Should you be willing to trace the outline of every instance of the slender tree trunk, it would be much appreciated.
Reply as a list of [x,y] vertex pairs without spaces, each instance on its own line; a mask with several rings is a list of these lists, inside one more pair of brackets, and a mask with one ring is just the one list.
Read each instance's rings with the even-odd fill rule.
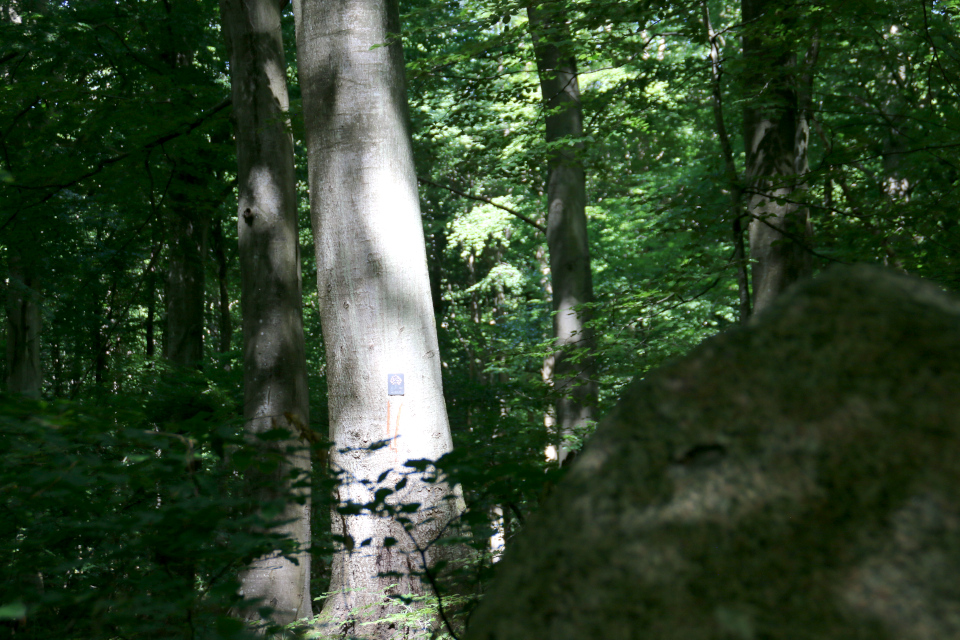
[[557,349],[553,365],[554,387],[557,393],[556,420],[558,462],[562,462],[569,452],[564,440],[593,420],[597,397],[593,330],[588,326],[592,313],[588,306],[593,302],[592,281],[585,209],[586,197],[585,174],[581,157],[583,146],[582,112],[576,65],[573,55],[556,44],[568,40],[562,8],[557,1],[527,8],[540,80],[546,124],[546,143],[551,144],[564,143],[549,154],[548,163],[547,198],[547,242],[549,250],[554,312],[554,332]]
[[[205,291],[205,263],[210,217],[210,203],[206,196],[207,171],[194,159],[181,152],[174,155],[175,165],[167,197],[169,217],[165,230],[168,234],[168,267],[166,289],[166,314],[164,334],[163,355],[174,366],[200,368],[203,355],[204,305]],[[169,19],[162,24],[166,34],[164,50],[160,52],[160,57],[172,74],[189,65],[194,56],[188,41],[176,28],[176,2],[165,0],[163,5]]]
[[[453,448],[442,391],[440,362],[409,127],[398,9],[395,0],[295,0],[299,68],[307,133],[311,211],[317,261],[319,302],[327,359],[332,450],[330,467],[341,475],[337,503],[368,503],[379,486],[393,487],[407,459],[437,459]],[[346,542],[333,559],[331,593],[322,611],[340,633],[382,638],[405,638],[410,631],[389,623],[359,626],[400,610],[382,596],[425,592],[425,585],[411,574],[423,568],[421,553],[458,513],[458,501],[448,499],[449,489],[414,476],[389,501],[421,504],[408,531],[398,521],[366,514],[352,515],[333,510],[333,532]],[[390,445],[370,452],[367,447],[385,439]]]
[[[247,431],[256,434],[281,426],[295,433],[309,422],[309,410],[302,312],[302,301],[293,146],[288,126],[288,99],[280,24],[280,4],[275,0],[221,0],[221,16],[229,50],[238,161],[238,224],[243,320],[244,380],[244,416]],[[313,615],[310,593],[310,497],[302,503],[288,500],[282,518],[290,522],[273,530],[289,535],[302,546],[295,563],[276,554],[257,559],[241,577],[244,595],[273,608],[273,621],[284,624]],[[291,468],[309,475],[310,453],[301,452],[288,457],[288,465],[269,477],[252,478],[255,492],[262,501],[280,498],[287,491]],[[254,606],[246,617],[259,617]],[[293,439],[283,445],[296,445]]]
[[103,385],[108,363],[108,341],[103,329],[105,324],[104,320],[105,310],[98,299],[95,309],[94,323],[91,329],[91,341],[94,358],[94,364],[93,368],[95,388],[99,391],[103,391]]
[[[230,301],[228,287],[228,266],[225,248],[223,230],[223,221],[218,219],[213,228],[213,247],[218,267],[219,300],[217,306],[219,318],[219,324],[218,328],[219,338],[218,351],[222,354],[227,353],[230,349],[232,334],[232,323],[230,309]],[[237,107],[234,101],[234,113],[236,114]]]
[[736,277],[738,285],[739,319],[741,323],[746,323],[751,313],[751,307],[748,271],[743,236],[742,219],[743,221],[742,189],[735,162],[732,147],[725,123],[723,100],[721,55],[717,32],[713,29],[707,2],[701,3],[704,24],[709,40],[712,77],[712,98],[715,123],[723,157],[725,179],[730,193],[732,228],[734,248],[733,260],[736,270]]
[[152,360],[155,354],[155,328],[156,306],[156,282],[155,269],[152,268],[147,271],[145,287],[147,298],[147,316],[145,322],[145,355],[148,360]]
[[181,172],[173,180],[178,183],[178,193],[172,192],[170,196],[172,211],[168,228],[170,232],[166,300],[166,320],[164,340],[164,357],[176,366],[195,367],[200,365],[203,355],[203,344],[205,277],[204,259],[206,254],[206,238],[209,221],[205,207],[187,196],[188,186],[197,179],[186,172]]
[[9,252],[8,266],[9,280],[7,291],[7,304],[6,387],[8,392],[20,394],[30,397],[39,397],[41,384],[40,351],[40,313],[34,279],[29,268],[14,249]]
[[[905,173],[901,162],[908,147],[911,120],[899,114],[904,93],[911,83],[906,62],[898,57],[897,62],[903,62],[888,71],[888,96],[883,104],[881,114],[888,128],[884,136],[882,150],[884,189],[890,213],[880,219],[896,220],[902,217],[901,209],[910,202],[911,193],[916,186]],[[878,236],[884,253],[883,260],[884,264],[905,272],[905,267],[891,240],[896,238],[898,224],[893,224],[883,228],[874,229],[873,233]]]
[[767,13],[781,5],[774,0],[742,0],[742,16],[748,30],[743,37],[743,55],[745,59],[745,88],[744,129],[746,156],[746,179],[750,193],[746,207],[750,218],[749,239],[753,281],[754,309],[759,311],[791,284],[810,272],[808,240],[810,234],[807,209],[794,201],[807,165],[806,157],[809,134],[805,112],[798,94],[797,57],[792,48],[795,44],[788,36],[781,35],[771,38],[766,30],[774,25]]
[[63,352],[61,346],[62,337],[56,337],[51,346],[52,381],[52,394],[54,398],[61,398],[63,393],[63,374],[64,370],[63,361]]

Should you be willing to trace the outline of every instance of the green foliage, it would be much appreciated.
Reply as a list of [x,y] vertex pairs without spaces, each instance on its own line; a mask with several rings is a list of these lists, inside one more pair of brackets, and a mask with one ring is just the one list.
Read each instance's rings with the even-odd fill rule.
[[[397,585],[392,585],[382,590],[379,602],[372,602],[367,608],[388,604],[393,605],[395,612],[381,619],[369,622],[369,626],[387,623],[396,630],[395,636],[414,640],[454,640],[454,636],[441,626],[440,615],[440,602],[436,596],[411,594],[401,595],[391,595],[386,593]],[[290,630],[300,637],[312,640],[360,640],[363,636],[344,636],[337,633],[331,634],[323,629],[327,621],[323,615],[316,615],[312,620],[290,625]],[[460,607],[463,599],[456,596],[449,596],[443,599],[443,607]],[[351,611],[359,616],[363,613],[359,608]],[[321,601],[330,594],[325,594],[315,599]]]
[[229,613],[246,604],[238,593],[238,573],[250,560],[278,548],[284,554],[294,552],[292,541],[262,532],[277,520],[284,502],[253,504],[243,478],[252,472],[267,473],[283,460],[279,451],[244,438],[239,424],[230,418],[232,406],[221,402],[215,390],[181,382],[176,387],[192,386],[190,397],[205,399],[185,407],[175,392],[146,402],[155,412],[154,420],[125,402],[108,411],[66,402],[33,402],[0,396],[0,445],[5,453],[0,471],[0,571],[4,576],[0,596],[4,619],[20,618],[29,638],[131,638],[155,636],[158,630],[170,638],[246,638],[245,626],[232,624]]
[[[28,294],[42,306],[43,405],[3,398],[0,473],[3,577],[0,620],[22,619],[35,637],[133,637],[151,632],[212,637],[242,632],[226,615],[237,603],[234,579],[242,563],[275,543],[251,532],[272,507],[255,514],[243,497],[244,471],[266,462],[240,439],[236,417],[241,400],[239,275],[236,260],[234,151],[229,132],[227,68],[213,1],[57,2],[25,0],[6,4],[0,23],[0,277],[9,291],[21,285],[8,277],[16,260],[38,283]],[[742,25],[737,2],[706,2],[721,52],[720,93],[737,176],[731,184],[720,151],[702,3],[601,3],[573,0],[548,7],[564,13],[569,37],[559,44],[577,58],[585,122],[584,144],[601,416],[629,380],[685,352],[704,338],[738,321],[730,191],[745,184],[741,124],[746,96],[740,38],[751,31],[802,59],[820,44],[812,74],[810,170],[793,196],[811,211],[816,268],[835,262],[885,262],[955,289],[960,285],[960,227],[957,214],[960,50],[958,2],[799,2],[754,25]],[[550,436],[543,423],[558,393],[543,378],[543,361],[553,350],[548,261],[543,233],[520,217],[544,225],[547,145],[543,141],[544,115],[524,4],[509,0],[414,0],[403,5],[410,108],[448,410],[457,449],[438,464],[441,476],[461,486],[468,506],[454,543],[474,546],[476,563],[451,576],[468,611],[491,565],[486,543],[500,513],[508,543],[561,473],[543,460]],[[212,245],[207,255],[203,373],[166,372],[161,361],[166,298],[165,283],[178,199],[202,202],[222,232],[222,264]],[[287,10],[284,25],[300,183],[301,238],[312,430],[327,432],[325,364],[308,215],[305,158],[291,12]],[[314,593],[326,589],[332,550],[328,488],[336,481],[317,463],[314,474]],[[382,493],[373,504],[346,506],[403,518],[412,513]],[[768,65],[758,71],[787,80],[796,70]]]

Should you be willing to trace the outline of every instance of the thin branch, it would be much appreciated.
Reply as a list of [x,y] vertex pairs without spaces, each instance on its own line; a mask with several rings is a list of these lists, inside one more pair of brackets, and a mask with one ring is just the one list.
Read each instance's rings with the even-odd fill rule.
[[742,190],[724,117],[722,86],[722,71],[720,51],[718,44],[719,35],[713,29],[707,4],[705,0],[701,4],[704,25],[709,38],[712,79],[713,107],[716,126],[724,162],[725,177],[730,187],[731,206],[733,210],[732,231],[735,250],[731,260],[735,260],[737,277],[739,310],[741,323],[745,323],[751,313],[749,278],[747,268],[746,249],[744,245],[742,223],[743,214],[742,199]]
[[9,124],[3,133],[4,138],[8,137],[11,132],[17,124],[18,120],[25,115],[35,106],[42,101],[42,97],[38,96],[10,118],[10,122]]
[[228,97],[208,111],[201,114],[192,121],[147,143],[143,147],[108,158],[99,161],[95,167],[64,183],[54,183],[38,186],[16,184],[10,185],[22,189],[39,190],[52,188],[59,190],[65,189],[97,174],[107,167],[127,158],[136,153],[149,150],[162,145],[171,140],[189,134],[213,116],[232,104],[232,99]]
[[460,640],[446,614],[442,598],[442,594],[435,577],[427,565],[426,551],[420,548],[409,531],[407,531],[408,536],[414,541],[417,550],[423,564],[423,570],[426,577],[437,598],[437,609],[442,621],[448,632],[454,640]]
[[[403,526],[404,530],[420,557],[422,563],[424,574],[427,580],[437,597],[438,613],[448,632],[454,640],[460,640],[446,614],[443,604],[442,594],[433,572],[429,568],[428,560],[426,554],[432,546],[439,538],[436,538],[428,543],[423,549],[410,530]],[[452,523],[447,522],[437,536],[442,535]]]
[[[746,212],[744,216],[761,223],[798,245],[801,249],[814,256],[827,261],[842,264],[850,264],[843,261],[820,253],[813,249],[804,239],[773,224],[768,220],[768,216]],[[769,194],[749,189],[745,189],[743,193],[746,194],[762,196],[770,200],[774,200],[818,208],[824,208],[814,204],[789,199],[781,196],[771,197]]]
[[516,504],[509,501],[508,506],[515,516],[519,522],[521,526],[525,526],[525,519],[521,512]]
[[511,208],[497,203],[485,197],[470,194],[459,190],[455,188],[437,183],[425,178],[419,177],[417,179],[419,183],[428,185],[443,189],[465,198],[485,203],[507,212],[537,229],[542,233],[546,234],[546,228],[534,220]]
[[140,148],[101,160],[91,169],[63,183],[54,183],[38,186],[32,186],[20,184],[14,184],[9,186],[25,190],[39,190],[50,189],[51,191],[34,203],[26,205],[14,211],[0,227],[1,232],[24,210],[38,206],[48,201],[61,191],[77,184],[100,173],[109,166],[119,162],[137,153],[148,151],[176,138],[189,134],[212,117],[232,104],[232,99],[228,97],[190,122],[149,142]]
[[147,60],[146,60],[137,52],[131,48],[124,38],[122,34],[109,24],[105,23],[97,25],[98,28],[102,27],[111,32],[117,39],[133,60],[153,72],[162,75],[166,72],[154,66]]
[[[926,5],[926,0],[921,0],[921,5],[923,12],[924,32],[933,53],[934,60],[944,80],[952,85],[956,88],[956,82],[948,78],[948,74],[944,68],[939,55],[939,49],[930,33],[930,27],[928,13]],[[931,6],[932,9],[932,1]]]
[[874,159],[889,155],[903,155],[927,151],[955,148],[960,147],[960,142],[954,142],[940,145],[928,145],[911,149],[901,150],[903,151],[892,150],[870,156],[863,156],[857,159],[861,162],[867,160]]
[[714,279],[713,282],[700,292],[694,295],[690,299],[685,299],[680,295],[678,293],[678,297],[680,300],[680,302],[667,310],[678,307],[683,304],[686,304],[702,297],[714,288],[720,282],[721,278],[717,277],[719,278]]
[[[144,269],[132,294],[128,303],[113,322],[109,324],[103,337],[104,348],[108,356],[112,340],[121,327],[121,321],[127,317],[143,285],[147,280],[146,274],[153,271],[162,253],[163,243],[159,242],[153,250],[150,260]],[[79,393],[83,384],[94,369],[96,363],[90,363],[80,375],[75,387],[69,398],[74,399]],[[108,313],[107,321],[111,319]]]

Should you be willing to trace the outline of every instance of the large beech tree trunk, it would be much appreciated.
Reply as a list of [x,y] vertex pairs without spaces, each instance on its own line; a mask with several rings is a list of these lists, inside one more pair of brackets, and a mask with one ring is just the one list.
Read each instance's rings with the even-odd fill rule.
[[11,249],[8,261],[9,278],[6,303],[7,309],[6,365],[7,369],[6,388],[8,392],[21,394],[30,397],[39,397],[41,384],[40,353],[40,312],[36,298],[35,283],[17,252]]
[[[242,284],[244,375],[244,417],[248,433],[260,433],[279,426],[295,432],[308,423],[309,413],[303,322],[293,145],[288,126],[288,99],[280,24],[280,6],[276,0],[221,0],[221,17],[229,49],[238,161],[238,229]],[[310,593],[310,499],[301,504],[288,500],[281,519],[290,521],[274,530],[289,535],[303,547],[295,562],[274,554],[258,559],[241,577],[245,597],[262,599],[262,604],[274,608],[273,621],[284,624],[313,615]],[[284,497],[291,468],[310,474],[310,453],[303,452],[289,456],[287,466],[268,476],[250,479],[261,502]],[[256,617],[255,608],[246,615]]]
[[593,302],[592,280],[585,210],[586,197],[585,174],[581,158],[583,129],[583,120],[575,58],[555,43],[568,41],[562,9],[560,3],[550,2],[528,8],[529,23],[534,42],[546,123],[546,142],[558,146],[550,153],[548,163],[547,196],[548,205],[547,232],[554,311],[554,332],[557,349],[553,362],[553,383],[558,395],[556,410],[557,458],[561,463],[568,453],[564,439],[594,419],[597,394],[593,330],[587,325],[592,315],[587,305]]
[[769,16],[770,11],[782,6],[774,0],[742,0],[742,16],[747,30],[743,39],[746,105],[744,109],[744,129],[746,156],[747,210],[750,217],[749,238],[755,312],[766,307],[778,294],[810,271],[808,210],[796,203],[798,190],[802,189],[802,176],[807,170],[807,148],[809,133],[794,42],[786,36],[770,37],[769,30],[782,21]]
[[[453,448],[442,391],[440,361],[409,129],[398,8],[391,0],[295,0],[299,68],[307,133],[311,211],[317,261],[319,304],[327,358],[333,470],[342,474],[337,502],[367,503],[378,486],[392,487],[407,459],[437,459]],[[445,498],[449,489],[412,477],[391,500],[422,505],[410,534],[394,519],[333,511],[333,532],[346,542],[333,558],[331,592],[323,611],[340,634],[398,638],[409,632],[387,623],[360,627],[398,609],[383,603],[383,595],[422,593],[425,585],[409,574],[422,568],[419,552],[455,517],[459,505]],[[390,445],[371,452],[365,448],[385,439]],[[385,546],[384,538],[396,538],[398,545]],[[377,577],[390,571],[401,575]]]

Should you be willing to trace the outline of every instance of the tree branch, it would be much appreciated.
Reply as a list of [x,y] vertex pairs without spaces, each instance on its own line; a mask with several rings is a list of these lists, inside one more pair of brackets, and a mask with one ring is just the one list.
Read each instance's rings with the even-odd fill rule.
[[745,324],[751,313],[750,287],[746,251],[743,237],[742,220],[744,216],[742,204],[742,188],[738,174],[728,133],[725,125],[722,88],[722,73],[720,49],[718,43],[719,36],[714,30],[711,21],[707,2],[703,0],[701,4],[704,26],[708,35],[712,76],[713,108],[717,132],[720,142],[724,165],[725,178],[730,188],[731,206],[733,210],[732,229],[735,250],[731,259],[735,261],[737,276],[740,321]]
[[480,196],[473,195],[459,190],[455,188],[437,183],[425,178],[417,177],[419,183],[428,185],[443,189],[465,198],[489,204],[497,208],[507,212],[537,229],[542,233],[546,233],[545,227],[534,220],[513,209],[494,202],[490,199]]
[[101,160],[92,168],[65,182],[34,186],[13,183],[10,187],[26,190],[51,190],[47,194],[35,202],[21,207],[12,213],[0,227],[0,231],[4,230],[22,211],[38,206],[46,202],[59,192],[98,174],[111,165],[144,151],[148,151],[176,138],[187,135],[212,117],[232,104],[232,100],[229,96],[207,111],[202,113],[193,120],[149,142],[142,147]]

